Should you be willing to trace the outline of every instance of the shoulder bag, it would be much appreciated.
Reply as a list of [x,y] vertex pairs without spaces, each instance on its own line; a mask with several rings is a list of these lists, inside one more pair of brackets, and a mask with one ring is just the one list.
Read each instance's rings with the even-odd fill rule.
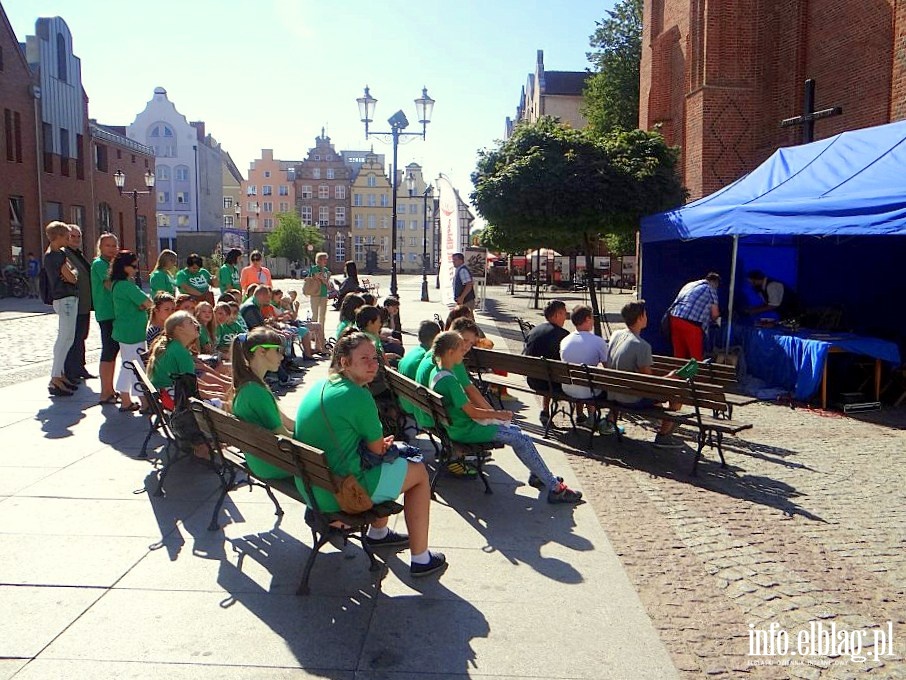
[[[341,510],[350,514],[359,514],[372,508],[374,504],[367,491],[358,481],[355,475],[350,474],[338,480],[335,496]],[[340,445],[326,412],[323,401],[324,393],[327,385],[326,381],[322,387],[320,398],[320,406],[325,423],[338,450],[340,449]]]
[[319,295],[320,293],[322,282],[321,275],[313,276],[311,270],[309,270],[309,275],[305,278],[302,290],[303,295],[310,297]]

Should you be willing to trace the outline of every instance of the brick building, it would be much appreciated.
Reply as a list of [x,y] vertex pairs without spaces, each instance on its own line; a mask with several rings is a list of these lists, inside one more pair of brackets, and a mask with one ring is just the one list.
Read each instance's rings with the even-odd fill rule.
[[683,178],[692,199],[708,194],[751,170],[779,147],[800,143],[801,129],[778,127],[781,120],[801,113],[804,81],[810,77],[817,82],[817,109],[841,105],[844,114],[816,122],[815,139],[825,138],[840,132],[906,118],[906,0],[759,0],[749,3],[733,2],[707,3],[703,0],[645,0],[639,124],[644,130],[660,125],[668,142],[681,147]]
[[351,183],[352,171],[344,162],[342,154],[337,152],[323,127],[320,136],[315,138],[315,147],[310,148],[306,157],[295,169],[296,207],[304,224],[317,226],[325,239],[324,251],[328,253],[328,262],[333,271],[339,271],[349,255],[351,242],[350,231]]

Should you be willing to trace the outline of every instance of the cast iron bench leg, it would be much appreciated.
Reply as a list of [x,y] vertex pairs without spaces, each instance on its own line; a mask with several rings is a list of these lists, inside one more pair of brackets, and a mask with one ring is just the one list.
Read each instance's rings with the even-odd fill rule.
[[164,485],[165,479],[173,462],[171,458],[171,443],[168,439],[164,450],[164,454],[166,461],[161,470],[159,475],[157,488],[153,495],[159,497],[164,495]]
[[149,417],[149,428],[147,433],[144,439],[140,453],[139,458],[145,459],[148,457],[147,448],[151,438],[156,429],[154,425],[153,420]]
[[310,575],[316,559],[320,550],[328,541],[327,533],[326,532],[321,535],[313,546],[312,551],[306,563],[301,581],[296,593],[299,596],[305,596],[310,593],[309,582]]

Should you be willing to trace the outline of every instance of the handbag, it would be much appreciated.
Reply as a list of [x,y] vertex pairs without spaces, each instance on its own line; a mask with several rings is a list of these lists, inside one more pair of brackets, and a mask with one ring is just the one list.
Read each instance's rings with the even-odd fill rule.
[[[371,509],[374,505],[373,501],[367,491],[359,482],[356,476],[351,474],[341,478],[337,485],[338,489],[335,495],[338,504],[343,511],[352,514],[358,514]],[[325,382],[322,388],[320,398],[320,405],[323,417],[336,447],[340,448],[338,440],[329,420],[323,402],[323,398],[327,383]]]
[[671,341],[670,318],[671,313],[677,304],[675,300],[667,309],[661,319],[659,328],[662,336],[668,341]]
[[319,295],[321,290],[322,282],[320,276],[313,276],[309,275],[304,279],[302,291],[303,295],[310,297]]

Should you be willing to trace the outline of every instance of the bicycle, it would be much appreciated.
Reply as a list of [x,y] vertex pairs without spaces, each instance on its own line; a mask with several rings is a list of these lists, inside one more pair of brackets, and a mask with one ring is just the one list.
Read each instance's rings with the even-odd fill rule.
[[29,287],[28,280],[25,274],[10,264],[4,269],[2,280],[3,285],[2,294],[5,297],[26,298],[29,293]]

